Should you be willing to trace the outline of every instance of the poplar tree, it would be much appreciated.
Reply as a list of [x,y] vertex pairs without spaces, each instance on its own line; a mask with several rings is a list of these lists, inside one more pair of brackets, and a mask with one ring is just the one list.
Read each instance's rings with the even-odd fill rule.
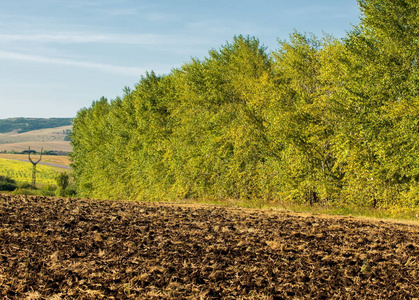
[[342,121],[336,136],[336,153],[340,165],[344,166],[345,176],[342,182],[345,198],[359,205],[372,206],[389,206],[401,203],[412,195],[418,176],[418,161],[415,154],[418,149],[417,123],[416,118],[418,114],[417,87],[418,28],[417,9],[419,4],[415,1],[386,1],[368,0],[359,2],[362,14],[361,23],[352,30],[344,41],[344,56],[339,63],[341,71],[339,96],[334,99],[340,106],[338,113]]
[[284,143],[282,167],[282,181],[284,197],[300,199],[312,204],[321,200],[328,200],[332,195],[337,177],[333,174],[334,158],[332,151],[330,138],[334,132],[324,108],[323,85],[321,78],[321,62],[322,42],[314,36],[309,36],[295,32],[290,35],[289,41],[280,41],[278,52],[274,52],[276,72],[278,79],[282,84],[280,88],[282,92],[275,106],[271,108],[272,118],[277,127],[278,136]]

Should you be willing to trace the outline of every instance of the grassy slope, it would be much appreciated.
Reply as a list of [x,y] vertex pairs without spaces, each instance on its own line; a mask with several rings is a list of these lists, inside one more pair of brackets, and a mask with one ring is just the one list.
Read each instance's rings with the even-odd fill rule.
[[32,141],[44,142],[47,141],[63,141],[67,135],[67,131],[72,129],[72,125],[68,126],[65,126],[53,128],[49,128],[36,130],[20,133],[14,131],[6,133],[0,133],[0,143],[4,143]]
[[0,133],[5,133],[13,131],[20,132],[25,132],[45,128],[53,128],[70,125],[72,124],[72,118],[25,118],[19,117],[21,118],[16,118],[0,119]]
[[45,150],[60,151],[67,152],[71,152],[72,148],[69,141],[64,140],[67,135],[66,131],[71,130],[72,126],[63,126],[61,127],[51,128],[36,130],[31,131],[22,133],[18,133],[15,131],[7,133],[0,133],[0,151],[20,151],[27,150],[29,146],[32,150],[40,151],[42,147]]

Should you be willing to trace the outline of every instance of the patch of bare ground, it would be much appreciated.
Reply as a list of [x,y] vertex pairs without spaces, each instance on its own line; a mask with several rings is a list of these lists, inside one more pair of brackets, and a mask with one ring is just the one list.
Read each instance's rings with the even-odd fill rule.
[[135,202],[87,200],[0,195],[0,296],[5,299],[241,299],[412,299],[419,298],[419,227],[415,225],[344,218],[325,218],[307,215],[301,216],[280,212],[225,208],[208,206],[150,204]]

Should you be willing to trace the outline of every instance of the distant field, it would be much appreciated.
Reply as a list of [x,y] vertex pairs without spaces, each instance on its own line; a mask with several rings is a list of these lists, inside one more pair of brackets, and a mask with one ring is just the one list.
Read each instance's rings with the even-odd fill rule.
[[[0,175],[4,175],[9,177],[17,181],[30,183],[32,180],[32,164],[28,162],[25,162],[9,159],[0,158]],[[38,164],[37,167],[36,182],[40,184],[55,184],[55,178],[58,173],[56,169],[50,166],[42,165]]]
[[62,141],[40,142],[35,142],[27,141],[25,142],[0,144],[0,151],[15,151],[20,152],[24,150],[28,150],[29,146],[32,150],[39,151],[43,148],[44,151],[57,151],[68,152],[66,153],[72,152],[72,148],[69,141]]
[[[46,163],[64,166],[69,166],[71,162],[68,156],[47,155],[43,155],[40,163]],[[14,160],[22,160],[27,161],[29,162],[27,154],[12,154],[0,153],[0,158]],[[30,156],[34,159],[38,159],[40,155],[32,155]]]
[[68,133],[72,128],[71,124],[70,126],[65,126],[53,128],[40,129],[22,133],[18,133],[14,131],[7,133],[0,133],[0,143],[14,143],[30,141],[46,142],[51,141],[64,141],[65,137],[67,137]]
[[44,151],[52,151],[71,152],[72,148],[69,141],[65,141],[65,139],[68,135],[68,133],[72,128],[71,124],[70,126],[66,126],[36,130],[22,133],[18,133],[15,131],[7,133],[0,133],[0,151],[15,151],[20,152],[29,148],[30,146],[32,150],[40,151],[42,147]]

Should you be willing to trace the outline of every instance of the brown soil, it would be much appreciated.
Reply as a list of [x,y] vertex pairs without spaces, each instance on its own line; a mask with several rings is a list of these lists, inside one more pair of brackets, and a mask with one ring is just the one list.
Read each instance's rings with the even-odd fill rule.
[[253,210],[139,203],[135,202],[84,200],[0,195],[0,297],[6,299],[238,299],[419,299],[419,227],[413,225],[366,221],[349,218],[323,218]]

